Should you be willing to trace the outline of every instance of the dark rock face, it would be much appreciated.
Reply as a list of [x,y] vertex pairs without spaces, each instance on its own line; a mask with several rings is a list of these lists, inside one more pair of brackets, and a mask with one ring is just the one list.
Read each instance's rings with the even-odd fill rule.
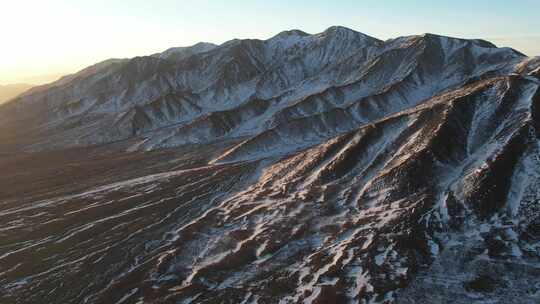
[[536,303],[540,300],[540,202],[539,89],[535,60],[480,40],[464,40],[432,35],[399,38],[383,42],[345,28],[335,27],[315,36],[298,31],[283,32],[268,41],[236,40],[218,46],[203,44],[131,60],[106,62],[45,88],[37,89],[0,109],[4,127],[5,153],[0,158],[0,165],[5,168],[0,181],[8,187],[0,193],[0,300],[9,303],[328,303],[469,303],[473,302]]

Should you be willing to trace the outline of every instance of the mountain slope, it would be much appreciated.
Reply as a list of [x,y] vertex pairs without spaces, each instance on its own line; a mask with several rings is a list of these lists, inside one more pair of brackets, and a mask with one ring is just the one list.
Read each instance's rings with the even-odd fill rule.
[[[1,217],[4,224],[4,253],[0,260],[5,270],[16,263],[23,263],[3,275],[3,294],[10,295],[7,299],[37,302],[44,298],[76,303],[85,300],[92,303],[113,302],[122,299],[177,303],[190,299],[202,304],[217,299],[271,302],[312,302],[408,300],[415,302],[426,295],[424,290],[441,276],[427,267],[444,263],[463,281],[452,287],[452,299],[463,303],[494,296],[463,287],[477,277],[488,276],[494,279],[500,301],[512,303],[514,294],[520,294],[519,303],[533,303],[540,293],[527,282],[538,276],[539,249],[537,192],[540,168],[538,161],[538,113],[539,83],[537,79],[513,76],[487,79],[440,95],[420,105],[385,118],[288,157],[272,165],[255,161],[168,172],[109,184],[66,196],[47,194],[36,204],[36,198],[17,197],[15,201],[5,201]],[[468,255],[460,258],[477,266],[455,271],[456,261],[445,261],[447,255],[464,247]],[[38,217],[29,216],[15,225],[13,221],[24,214],[44,214]],[[420,280],[412,289],[400,290],[416,277]],[[509,265],[513,266],[501,274],[493,265]],[[68,284],[69,289],[50,289],[58,284]],[[26,243],[30,236],[38,243]]]
[[32,85],[26,84],[13,84],[9,85],[0,85],[0,104],[5,102],[28,90],[32,87]]
[[[265,170],[259,182],[221,204],[177,231],[176,249],[162,257],[155,284],[165,289],[179,284],[173,297],[180,300],[193,295],[201,304],[213,298],[235,297],[236,301],[257,299],[272,302],[277,298],[292,302],[344,302],[350,300],[381,301],[389,298],[425,265],[433,261],[447,245],[455,247],[472,245],[479,258],[485,248],[489,257],[484,263],[489,264],[499,261],[534,264],[514,285],[527,289],[527,281],[538,275],[538,248],[536,231],[539,218],[538,210],[528,214],[529,206],[519,204],[525,197],[538,195],[535,189],[539,172],[536,118],[531,109],[539,96],[538,81],[502,78],[481,82],[430,100],[419,107],[390,117],[283,160]],[[512,293],[502,293],[501,302],[512,302]],[[160,284],[159,279],[173,273],[177,276]],[[206,244],[202,253],[187,248]],[[276,285],[283,282],[288,288],[275,291]],[[504,283],[511,281],[510,276],[495,278]],[[472,296],[464,292],[463,303],[468,303]],[[530,242],[517,236],[525,234],[533,238]],[[534,295],[518,301],[534,301]],[[474,277],[476,269],[464,274]],[[485,109],[496,105],[492,114]],[[491,244],[500,237],[500,244]]]

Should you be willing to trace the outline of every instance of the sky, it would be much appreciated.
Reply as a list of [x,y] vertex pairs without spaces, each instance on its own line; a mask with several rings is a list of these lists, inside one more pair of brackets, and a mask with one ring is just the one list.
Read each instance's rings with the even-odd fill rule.
[[61,75],[72,73],[92,64],[110,58],[125,58],[156,53],[171,47],[191,45],[201,41],[220,43],[236,38],[253,38],[266,39],[284,30],[300,29],[309,33],[318,33],[333,25],[345,26],[372,36],[383,39],[429,32],[461,38],[483,38],[502,46],[510,46],[530,56],[540,55],[540,0],[507,1],[503,0],[454,0],[450,1],[404,0],[344,0],[340,1],[300,0],[219,0],[0,0],[0,85],[21,82],[39,84],[54,80]]

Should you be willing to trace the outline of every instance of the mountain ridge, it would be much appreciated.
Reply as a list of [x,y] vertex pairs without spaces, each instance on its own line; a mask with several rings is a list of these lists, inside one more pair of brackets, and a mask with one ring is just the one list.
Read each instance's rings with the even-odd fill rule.
[[[344,27],[331,27],[322,33],[297,35],[298,31],[289,31],[285,36],[294,38],[283,40],[283,32],[267,40],[232,40],[217,46],[209,44],[197,44],[191,47],[177,49],[188,55],[178,55],[180,59],[173,64],[155,55],[124,60],[109,60],[93,66],[39,90],[31,90],[14,108],[22,107],[21,103],[36,102],[40,99],[51,99],[46,95],[71,92],[69,96],[63,97],[65,105],[49,105],[40,113],[55,111],[54,116],[80,116],[77,120],[83,121],[85,115],[120,115],[134,105],[141,104],[144,115],[155,115],[146,108],[144,104],[172,92],[189,92],[200,100],[195,102],[202,112],[224,111],[249,101],[250,98],[268,100],[293,90],[295,86],[318,86],[327,87],[329,83],[325,78],[339,77],[336,81],[344,83],[336,72],[348,76],[350,67],[357,66],[360,70],[368,61],[376,64],[393,52],[400,53],[399,47],[404,43],[417,44],[419,49],[431,43],[436,48],[444,48],[452,44],[462,45],[466,48],[486,48],[486,43],[433,35],[402,37],[384,42]],[[133,122],[124,121],[128,125],[114,126],[116,135],[109,134],[100,139],[88,137],[89,143],[106,143],[110,138],[116,140],[129,138],[133,132],[125,128],[141,129]],[[176,120],[162,122],[149,116],[150,128],[178,125]],[[496,49],[490,44],[486,49],[517,58],[523,55],[508,49]],[[110,101],[101,101],[99,96],[81,98],[86,90],[92,95],[105,94]],[[139,94],[132,84],[139,82],[150,87]],[[200,114],[192,113],[184,121],[195,118]],[[116,81],[116,89],[107,88]],[[202,47],[202,53],[191,50]],[[151,126],[155,120],[159,121],[155,127]],[[206,69],[206,74],[200,74],[201,69]],[[339,45],[340,51],[331,48]],[[323,50],[329,54],[318,53]],[[74,137],[73,141],[82,142]],[[96,83],[86,88],[91,83]]]

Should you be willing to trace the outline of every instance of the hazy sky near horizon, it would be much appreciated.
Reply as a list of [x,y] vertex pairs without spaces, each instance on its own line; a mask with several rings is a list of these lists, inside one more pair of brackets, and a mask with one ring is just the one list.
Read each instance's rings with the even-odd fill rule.
[[408,0],[359,0],[327,1],[278,0],[272,1],[248,0],[152,0],[1,0],[0,21],[0,84],[23,82],[38,84],[52,80],[62,74],[72,73],[94,63],[110,58],[122,58],[153,54],[174,46],[186,46],[202,41],[221,43],[234,38],[268,38],[283,30],[300,29],[310,33],[320,32],[332,25],[342,25],[381,39],[428,32],[466,38],[481,38],[489,40],[500,46],[510,46],[531,56],[540,55],[540,0],[522,0],[518,2],[501,0],[456,0],[448,1]]

